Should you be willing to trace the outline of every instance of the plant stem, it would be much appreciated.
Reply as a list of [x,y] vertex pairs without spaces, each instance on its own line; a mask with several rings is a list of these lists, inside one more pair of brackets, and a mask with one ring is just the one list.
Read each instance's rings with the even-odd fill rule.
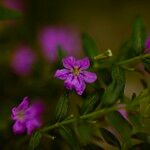
[[[84,120],[84,119],[95,118],[99,117],[112,111],[118,110],[118,107],[114,106],[110,108],[107,108],[95,111],[95,112],[90,113],[80,116],[79,119]],[[55,128],[61,127],[63,125],[69,124],[75,122],[76,120],[76,118],[72,118],[72,119],[61,121],[63,122],[58,122],[54,124],[49,126],[42,129],[40,130],[43,132],[45,132],[51,130]]]
[[150,54],[146,54],[138,56],[137,56],[127,60],[122,61],[116,64],[121,65],[132,63],[136,61],[142,60],[142,59],[146,58],[150,58]]
[[112,56],[112,51],[109,49],[108,48],[105,52],[98,55],[92,58],[95,60],[99,60],[107,58]]

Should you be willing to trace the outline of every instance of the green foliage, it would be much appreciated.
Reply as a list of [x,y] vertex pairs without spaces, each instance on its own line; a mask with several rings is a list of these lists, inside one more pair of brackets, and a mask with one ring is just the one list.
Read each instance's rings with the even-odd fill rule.
[[106,142],[119,148],[120,150],[121,146],[119,141],[115,136],[115,135],[108,130],[104,128],[100,128],[100,131],[103,137]]
[[112,71],[112,80],[111,84],[107,87],[102,98],[102,106],[109,106],[113,104],[118,100],[120,99],[118,98],[121,98],[124,92],[125,82],[125,73],[123,69],[117,66],[113,66]]
[[106,85],[109,85],[112,81],[111,70],[108,68],[103,68],[99,70],[99,74],[101,78]]
[[149,73],[150,73],[150,59],[146,58],[148,59],[144,59],[143,61],[145,70]]
[[71,128],[62,126],[61,127],[59,130],[60,135],[65,139],[69,146],[71,150],[80,150],[79,144],[78,143],[77,138],[74,132]]
[[58,47],[57,54],[58,52],[57,56],[58,54],[58,61],[61,61],[63,57],[64,58],[66,56],[66,52],[60,47]]
[[86,55],[91,58],[97,55],[98,55],[99,51],[97,46],[93,39],[92,38],[92,37],[85,33],[82,35],[83,45],[83,49]]
[[130,139],[132,132],[132,126],[128,123],[130,122],[128,122],[116,111],[114,112],[112,112],[107,115],[107,119],[110,124],[115,128],[122,137],[123,139],[123,143],[127,143],[125,144],[129,145],[131,144],[131,137]]
[[139,55],[143,53],[145,46],[145,40],[147,35],[145,27],[142,19],[140,18],[142,17],[137,17],[135,21],[132,29],[132,33],[130,38],[125,42],[124,42],[119,50],[119,54],[118,55],[117,60],[123,60],[131,58]]
[[131,38],[131,47],[133,50],[133,55],[136,56],[134,55],[138,55],[142,54],[143,51],[145,47],[146,31],[145,26],[142,19],[140,18],[142,17],[137,17],[133,26]]
[[96,94],[94,94],[90,96],[84,100],[81,110],[81,114],[86,114],[90,112],[94,111],[100,102],[100,99],[98,95]]
[[66,115],[67,116],[69,105],[68,107],[69,101],[69,95],[65,93],[63,96],[61,96],[56,107],[55,115],[56,121],[60,121],[64,119],[65,119]]
[[37,131],[38,132],[35,132],[32,136],[30,140],[29,147],[30,150],[33,150],[39,145],[42,135],[41,133]]
[[92,129],[90,125],[87,121],[81,121],[77,122],[77,123],[75,127],[75,130],[78,138],[80,142],[82,145],[86,145],[90,142],[92,134]]
[[7,20],[18,19],[22,17],[21,13],[16,11],[4,8],[0,7],[0,20]]

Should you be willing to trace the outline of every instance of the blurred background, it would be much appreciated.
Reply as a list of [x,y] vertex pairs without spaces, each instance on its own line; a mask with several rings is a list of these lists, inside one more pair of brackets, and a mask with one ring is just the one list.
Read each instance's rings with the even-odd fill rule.
[[[39,99],[48,105],[48,109],[46,112],[49,116],[45,117],[45,120],[50,120],[56,101],[57,103],[58,95],[64,90],[63,85],[59,81],[55,81],[53,76],[55,69],[59,66],[56,61],[58,58],[58,49],[61,48],[68,55],[74,55],[81,58],[80,53],[83,57],[81,37],[81,33],[85,32],[91,35],[96,42],[101,52],[109,48],[111,49],[114,54],[118,51],[122,43],[130,36],[132,25],[136,16],[140,15],[143,19],[149,33],[150,29],[150,16],[149,18],[150,10],[150,1],[146,0],[102,0],[25,0],[0,0],[0,7],[7,8],[18,12],[22,14],[20,18],[13,20],[12,19],[6,20],[0,20],[0,148],[9,149],[8,141],[14,144],[15,149],[17,149],[17,143],[11,131],[10,132],[12,123],[10,117],[12,107],[20,102],[24,96],[28,96],[33,100]],[[136,78],[142,78],[140,74],[133,73],[128,79],[128,86],[131,89],[126,88],[127,95],[131,95],[134,91],[131,90],[135,88],[139,92],[142,88],[139,82],[137,82]],[[49,104],[53,101],[53,106]],[[78,97],[74,96],[74,100]]]

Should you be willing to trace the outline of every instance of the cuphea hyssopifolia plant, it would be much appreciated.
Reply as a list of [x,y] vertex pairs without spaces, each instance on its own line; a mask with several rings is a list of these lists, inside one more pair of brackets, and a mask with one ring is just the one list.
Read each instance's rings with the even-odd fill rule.
[[[36,107],[29,106],[26,97],[18,107],[13,108],[12,113],[12,118],[15,122],[12,130],[16,133],[23,133],[26,129],[28,134],[32,134],[30,142],[30,146],[33,150],[37,145],[44,141],[40,139],[45,136],[50,140],[56,140],[62,137],[68,144],[71,150],[86,149],[134,149],[143,147],[145,145],[149,145],[148,139],[150,132],[149,127],[150,123],[149,119],[150,115],[150,107],[149,103],[150,91],[148,84],[144,88],[139,94],[134,94],[130,97],[125,95],[124,89],[130,90],[126,82],[126,77],[125,73],[135,72],[136,75],[138,73],[136,67],[138,63],[143,63],[144,67],[146,64],[145,70],[148,71],[149,65],[150,55],[147,47],[148,43],[146,32],[142,20],[138,17],[135,22],[131,37],[123,44],[119,50],[119,54],[115,57],[111,57],[113,53],[109,49],[102,53],[99,52],[97,46],[93,40],[89,35],[85,34],[82,35],[83,43],[83,49],[87,57],[81,59],[77,59],[72,56],[66,57],[62,59],[64,69],[58,69],[54,74],[55,77],[64,81],[66,91],[61,95],[56,107],[55,118],[52,124],[38,129],[41,124],[39,117],[42,114],[37,115]],[[75,113],[70,109],[77,106],[70,106],[71,99],[76,93],[81,100],[82,101],[77,108]],[[86,70],[90,68],[90,72]],[[33,133],[36,128],[38,130]],[[85,85],[91,83],[86,87]]]

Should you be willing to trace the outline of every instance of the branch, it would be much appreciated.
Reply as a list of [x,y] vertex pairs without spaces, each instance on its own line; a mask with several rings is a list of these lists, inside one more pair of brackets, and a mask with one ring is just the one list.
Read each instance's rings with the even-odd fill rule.
[[146,58],[150,58],[150,54],[146,54],[138,56],[137,56],[127,60],[122,61],[116,64],[121,65],[132,63],[136,61],[138,61]]
[[[110,108],[105,108],[101,110],[100,110],[90,113],[80,116],[79,119],[84,120],[84,119],[95,118],[99,117],[108,113],[112,111],[118,110],[118,107],[114,106]],[[39,131],[43,132],[46,132],[51,130],[62,126],[63,125],[69,124],[75,122],[76,120],[76,118],[72,118],[72,119],[61,121],[63,122],[58,122],[54,124],[44,128]]]

